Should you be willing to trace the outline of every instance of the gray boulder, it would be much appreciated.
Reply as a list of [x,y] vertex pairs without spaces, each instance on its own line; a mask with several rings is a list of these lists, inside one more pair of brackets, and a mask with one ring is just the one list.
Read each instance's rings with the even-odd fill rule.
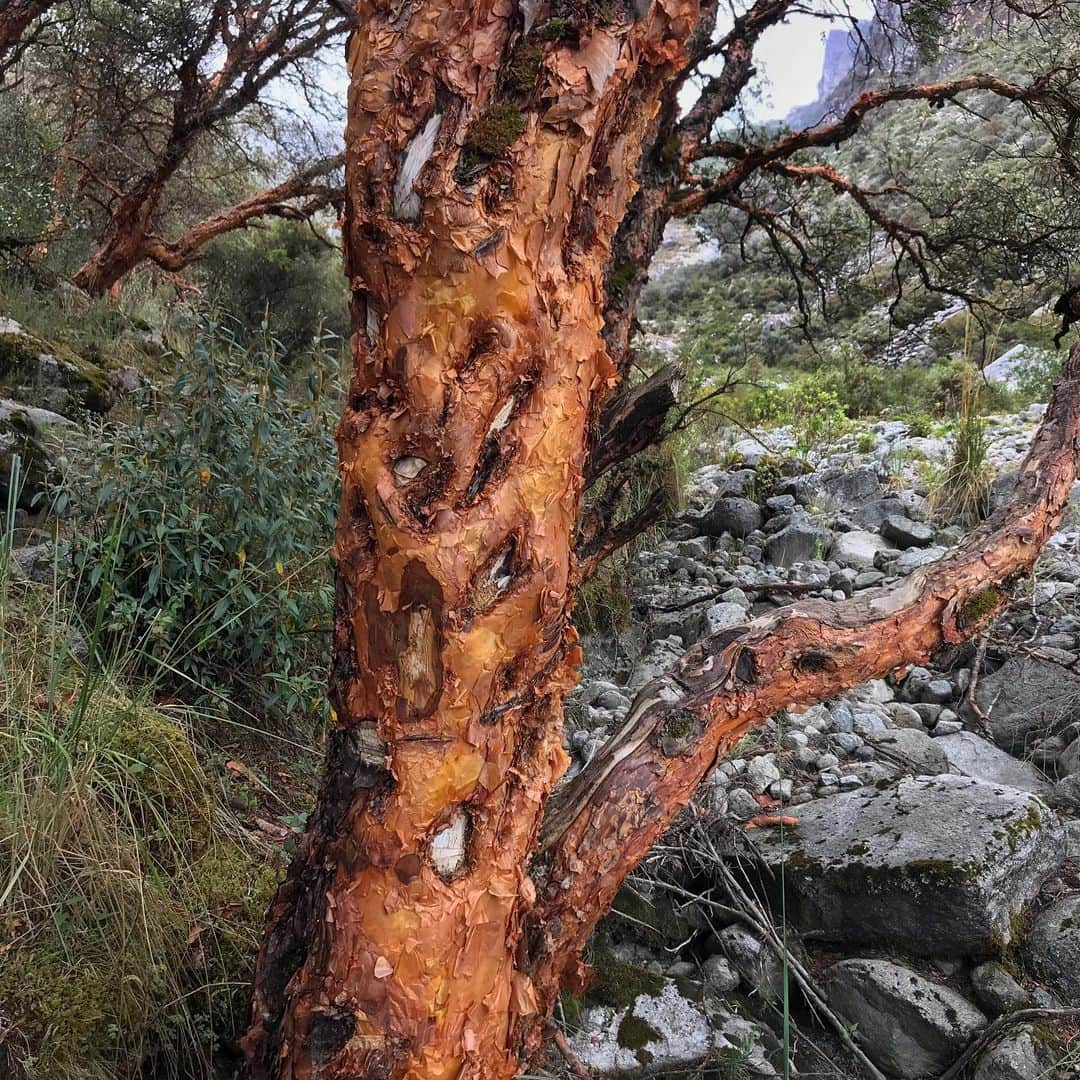
[[996,1016],[1031,1006],[1033,1002],[1031,996],[1001,964],[995,961],[989,961],[976,967],[971,974],[971,984],[977,1002],[989,1015]]
[[718,499],[709,510],[697,518],[695,522],[704,535],[719,537],[726,533],[741,539],[760,528],[763,522],[763,513],[756,503],[744,497],[733,496]]
[[861,571],[873,570],[875,553],[889,546],[877,533],[861,530],[853,531],[837,535],[829,553],[829,558],[841,566]]
[[1049,797],[1049,801],[1055,806],[1074,814],[1080,814],[1080,773],[1063,778],[1058,781]]
[[605,1005],[589,1006],[582,1011],[580,1029],[572,1035],[571,1044],[577,1057],[589,1068],[606,1075],[644,1076],[659,1071],[688,1067],[705,1058],[718,1049],[717,1038],[701,1006],[683,997],[673,983],[666,983],[659,992],[642,994],[628,1007],[617,1008]]
[[727,602],[719,602],[709,607],[705,613],[705,629],[708,634],[713,634],[730,627],[746,623],[749,619],[746,609],[737,603]]
[[691,493],[695,492],[716,498],[745,495],[756,483],[756,473],[754,469],[746,468],[735,470],[728,470],[719,465],[709,465],[698,470],[691,476],[689,486]]
[[736,924],[720,930],[717,936],[722,953],[738,973],[749,989],[769,999],[775,999],[783,990],[783,972],[781,963],[775,952],[743,926]]
[[894,493],[888,493],[882,498],[872,500],[863,504],[854,515],[854,519],[860,527],[878,529],[886,518],[891,515],[905,513],[905,507]]
[[973,1074],[973,1080],[1047,1080],[1052,1075],[1056,1055],[1042,1032],[1028,1024],[1009,1033],[991,1046],[980,1056]]
[[1067,1006],[1080,1006],[1080,893],[1065,896],[1051,904],[1039,914],[1021,945],[1021,956],[1026,968],[1053,990]]
[[1012,655],[998,670],[980,678],[975,695],[976,702],[989,719],[994,740],[1002,748],[1019,756],[1034,739],[1045,736],[1071,718],[1080,702],[1080,678],[1060,665],[1030,655]]
[[1059,869],[1065,857],[1064,836],[1055,814],[1029,793],[948,774],[926,778],[906,778],[887,788],[865,788],[804,803],[798,807],[799,827],[784,831],[764,830],[755,838],[760,857],[779,881],[779,868],[784,865],[789,916],[803,932],[830,943],[892,946],[922,956],[987,956],[1011,942],[1014,922],[1048,877]]
[[986,1016],[956,991],[929,980],[902,965],[883,960],[851,959],[834,964],[827,972],[828,1001],[844,1021],[857,1027],[856,1038],[869,1058],[887,1073],[910,1080],[940,1073],[958,1057],[973,1036],[986,1025]]
[[940,745],[941,740],[932,738],[921,729],[909,728],[899,728],[870,733],[866,736],[879,752],[900,764],[908,767],[918,774],[933,775],[949,772],[948,760]]
[[53,440],[50,436],[54,429],[71,424],[66,419],[57,416],[55,422],[49,418],[57,415],[41,409],[25,408],[8,401],[0,401],[0,506],[8,503],[15,458],[19,459],[17,504],[20,508],[29,511],[41,508],[46,498],[53,469]]
[[893,572],[901,576],[906,576],[940,558],[946,554],[947,548],[934,546],[925,548],[912,548],[905,551],[898,557],[892,567]]
[[767,539],[764,550],[764,559],[766,563],[776,566],[789,567],[808,560],[820,558],[824,552],[828,550],[832,541],[832,534],[816,524],[807,517],[799,517]]
[[642,687],[665,672],[685,652],[684,641],[677,634],[651,641],[635,664],[625,688],[627,695],[632,699]]
[[818,491],[840,506],[850,508],[857,507],[869,500],[879,498],[883,491],[875,468],[871,466],[860,466],[853,469],[838,467],[829,468],[821,471],[815,478]]
[[974,732],[964,731],[936,738],[934,743],[942,750],[952,772],[988,782],[999,784],[1040,795],[1048,795],[1052,789],[1052,785],[1036,767],[1014,757]]
[[884,519],[880,529],[882,537],[896,547],[902,549],[917,547],[927,547],[932,543],[934,536],[934,528],[923,522],[917,522],[899,514],[891,514]]
[[1059,774],[1063,776],[1069,776],[1080,772],[1080,736],[1071,742],[1061,753],[1058,758],[1057,765]]
[[582,1064],[601,1075],[634,1077],[688,1075],[708,1061],[739,1059],[749,1076],[776,1077],[765,1050],[775,1040],[768,1030],[715,1006],[707,1014],[702,1005],[683,996],[675,984],[668,982],[657,992],[640,994],[630,1006],[590,1005],[582,1010],[580,1027],[569,1036],[570,1045]]

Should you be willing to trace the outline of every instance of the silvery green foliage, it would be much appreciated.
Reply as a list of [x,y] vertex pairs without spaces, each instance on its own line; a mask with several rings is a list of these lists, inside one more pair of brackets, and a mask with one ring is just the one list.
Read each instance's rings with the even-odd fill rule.
[[320,702],[327,663],[332,592],[328,550],[339,498],[333,438],[336,407],[330,400],[337,353],[316,340],[302,385],[290,384],[280,365],[276,344],[265,329],[244,343],[217,320],[203,320],[190,354],[176,356],[176,378],[164,392],[143,397],[132,425],[102,431],[84,460],[70,466],[64,501],[70,500],[78,536],[75,572],[80,594],[92,611],[103,594],[111,640],[186,693],[221,695],[263,716],[307,713]]

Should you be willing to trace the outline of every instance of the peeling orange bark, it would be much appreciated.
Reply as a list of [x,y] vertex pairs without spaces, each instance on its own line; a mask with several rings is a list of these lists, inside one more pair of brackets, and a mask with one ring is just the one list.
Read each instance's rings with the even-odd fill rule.
[[[373,1080],[505,1080],[517,1072],[520,1029],[541,1020],[520,934],[535,895],[527,870],[545,801],[564,768],[561,704],[578,659],[570,616],[576,576],[571,551],[586,469],[589,417],[615,377],[601,338],[603,277],[612,239],[635,188],[636,166],[663,88],[679,70],[698,11],[694,0],[662,0],[600,17],[584,3],[572,43],[530,36],[529,15],[507,0],[429,0],[407,6],[366,3],[349,49],[350,89],[344,234],[353,303],[354,374],[338,437],[344,496],[336,541],[335,663],[330,686],[338,717],[319,803],[272,909],[256,981],[253,1026],[246,1040],[251,1079],[366,1078]],[[533,83],[524,85],[517,60],[527,48]]]
[[343,498],[336,540],[337,584],[331,693],[337,714],[318,802],[271,912],[256,975],[252,1026],[245,1040],[248,1080],[508,1080],[536,1051],[559,986],[577,976],[579,950],[620,884],[731,740],[784,704],[823,698],[975,630],[962,619],[968,598],[1028,567],[1065,508],[1080,432],[1080,351],[1069,361],[1012,508],[955,554],[897,589],[840,605],[803,604],[699,646],[637,701],[624,729],[560,797],[547,823],[539,893],[528,871],[548,798],[563,769],[561,702],[578,658],[569,613],[582,568],[570,553],[586,477],[602,458],[590,438],[617,373],[601,338],[605,273],[617,228],[631,206],[642,149],[669,99],[704,9],[692,0],[575,5],[573,34],[541,34],[544,6],[501,0],[365,0],[349,49],[350,89],[344,236],[352,298],[354,372],[339,435]]

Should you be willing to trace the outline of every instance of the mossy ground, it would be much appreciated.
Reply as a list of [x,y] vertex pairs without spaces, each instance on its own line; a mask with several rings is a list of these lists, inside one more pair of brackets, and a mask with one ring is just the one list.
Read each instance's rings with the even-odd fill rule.
[[182,714],[136,698],[110,666],[92,672],[65,651],[71,633],[62,598],[50,588],[0,578],[0,877],[6,883],[0,913],[0,1053],[28,1080],[126,1080],[150,1057],[162,1065],[153,1075],[207,1076],[215,1044],[239,1034],[247,1011],[246,988],[263,921],[282,864],[279,850],[253,839],[224,804]]
[[86,358],[64,343],[40,338],[27,334],[0,334],[0,386],[34,385],[40,356],[52,357],[59,368],[61,381],[82,407],[99,412],[106,411],[113,403],[113,393],[109,383],[107,371],[100,365]]

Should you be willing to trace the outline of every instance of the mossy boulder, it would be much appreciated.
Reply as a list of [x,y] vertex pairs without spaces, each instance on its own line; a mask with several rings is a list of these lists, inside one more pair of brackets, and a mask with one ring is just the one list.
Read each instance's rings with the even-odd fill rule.
[[747,1033],[740,1027],[739,1034],[727,1034],[720,1025],[712,1023],[702,1006],[683,997],[673,983],[665,983],[657,993],[640,995],[631,1004],[618,1008],[597,1005],[582,1009],[579,1018],[580,1027],[571,1035],[571,1046],[584,1064],[602,1075],[637,1077],[657,1075],[692,1074],[691,1070],[738,1050]]
[[28,511],[39,509],[49,486],[53,463],[50,430],[68,423],[65,418],[41,409],[25,408],[17,403],[0,399],[0,508],[7,507],[12,481],[15,477],[18,494],[17,505]]
[[778,884],[783,867],[789,916],[803,933],[835,944],[892,947],[917,956],[986,956],[998,953],[1012,942],[1018,920],[1045,880],[1059,869],[1065,858],[1064,836],[1055,814],[1030,793],[965,777],[942,775],[904,779],[885,789],[864,789],[812,801],[798,807],[799,827],[783,831],[762,831],[756,846]]
[[1080,893],[1074,893],[1056,901],[1042,911],[1035,920],[1021,947],[1021,957],[1027,970],[1050,987],[1067,1007],[1080,1006]]
[[0,333],[0,389],[23,402],[64,413],[77,409],[100,413],[107,412],[115,403],[117,396],[104,367],[83,357],[66,345],[36,337],[26,332],[14,333]]

